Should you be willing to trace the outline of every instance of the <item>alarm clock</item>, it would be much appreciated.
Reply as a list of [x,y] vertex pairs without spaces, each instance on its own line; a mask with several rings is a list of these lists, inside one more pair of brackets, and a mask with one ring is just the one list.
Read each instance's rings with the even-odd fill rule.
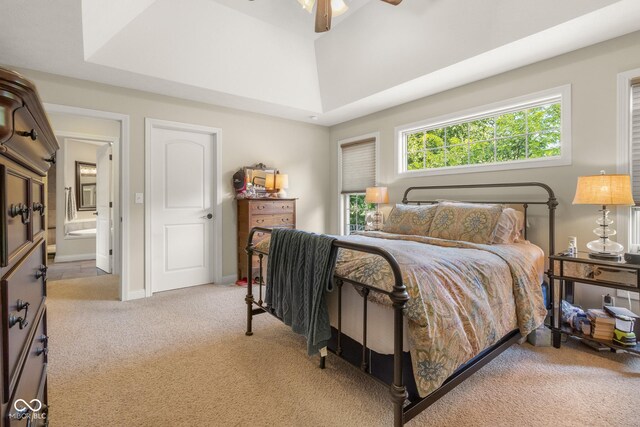
[[624,255],[624,259],[627,263],[634,264],[640,264],[640,253],[625,253]]

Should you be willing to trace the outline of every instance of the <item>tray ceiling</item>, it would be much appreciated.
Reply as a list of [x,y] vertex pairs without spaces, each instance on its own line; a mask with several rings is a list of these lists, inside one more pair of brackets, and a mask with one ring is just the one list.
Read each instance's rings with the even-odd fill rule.
[[30,2],[11,0],[0,3],[0,15],[5,16],[0,44],[0,62],[6,65],[31,69],[303,121],[332,125],[548,58],[640,29],[640,3],[636,0],[488,0],[406,0],[395,8],[377,0],[345,0],[351,9],[336,19],[330,32],[319,35],[313,31],[313,16],[301,9],[296,0],[109,0],[61,0],[54,2]]

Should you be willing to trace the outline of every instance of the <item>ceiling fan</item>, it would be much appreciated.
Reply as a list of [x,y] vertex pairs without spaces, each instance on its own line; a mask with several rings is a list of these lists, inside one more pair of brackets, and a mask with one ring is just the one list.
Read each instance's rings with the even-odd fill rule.
[[[332,16],[338,16],[344,13],[348,8],[344,1],[345,0],[318,0],[316,9],[315,32],[318,33],[329,31],[331,27]],[[311,13],[316,0],[298,0],[304,9]],[[382,1],[395,6],[401,3],[403,0],[380,0]]]

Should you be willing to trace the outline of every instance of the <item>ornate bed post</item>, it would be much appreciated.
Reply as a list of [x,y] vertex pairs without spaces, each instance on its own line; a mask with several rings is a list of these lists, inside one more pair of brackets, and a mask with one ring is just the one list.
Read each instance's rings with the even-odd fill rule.
[[403,354],[404,322],[404,310],[409,297],[405,285],[403,284],[402,277],[398,264],[395,262],[389,264],[393,270],[395,282],[392,293],[390,295],[393,304],[394,314],[394,343],[393,382],[390,389],[393,404],[394,418],[394,427],[402,427],[404,424],[404,415],[403,408],[407,393],[406,388],[403,383]]
[[253,335],[252,329],[252,325],[253,307],[254,300],[252,292],[252,285],[253,257],[253,252],[252,245],[254,230],[256,229],[252,229],[249,234],[247,248],[246,246],[247,258],[247,294],[245,299],[247,306],[247,326],[246,335],[249,336]]

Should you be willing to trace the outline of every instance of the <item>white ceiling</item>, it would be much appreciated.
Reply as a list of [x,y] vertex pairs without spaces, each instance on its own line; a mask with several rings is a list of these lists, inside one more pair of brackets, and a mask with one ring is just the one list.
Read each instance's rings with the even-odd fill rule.
[[48,1],[0,0],[0,16],[4,16],[0,49],[0,63],[272,115],[299,120],[331,125],[574,50],[640,29],[640,0],[404,0],[397,8],[376,0],[346,0],[351,10],[334,20],[332,31],[317,36],[313,31],[314,18],[294,0],[104,0],[66,0]]

